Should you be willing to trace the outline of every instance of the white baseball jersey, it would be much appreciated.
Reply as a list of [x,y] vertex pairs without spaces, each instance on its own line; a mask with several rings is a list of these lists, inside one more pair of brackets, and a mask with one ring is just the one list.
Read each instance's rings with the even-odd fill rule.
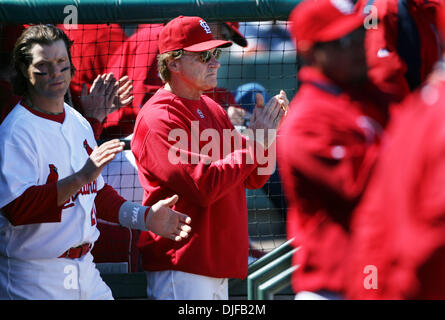
[[[85,297],[99,290],[98,296],[111,298],[111,292],[101,279],[92,262],[92,257],[90,253],[79,259],[57,259],[60,255],[70,248],[86,243],[94,243],[99,235],[96,225],[95,208],[94,201],[97,193],[104,185],[103,177],[99,176],[95,181],[84,186],[64,204],[60,222],[38,223],[14,226],[4,215],[0,213],[0,256],[3,262],[0,267],[0,297],[36,298],[43,299],[49,298],[72,299]],[[62,124],[35,114],[19,103],[5,119],[0,128],[0,209],[20,196],[31,186],[43,185],[50,181],[55,182],[75,173],[83,167],[92,150],[96,145],[93,132],[88,122],[73,108],[65,104],[65,118]],[[88,290],[88,294],[79,290],[67,290],[72,287],[78,289],[84,279],[94,279],[99,282],[89,284],[97,289]],[[73,285],[67,287],[67,278],[70,270],[77,273],[86,272],[82,277],[79,273]],[[7,294],[1,290],[7,290]]]
[[[51,175],[58,175],[54,181],[60,180],[80,170],[84,165],[89,156],[88,151],[96,146],[93,132],[88,122],[75,110],[65,103],[65,120],[61,123],[43,118],[32,113],[23,106],[18,104],[0,126],[0,192],[2,196],[0,200],[0,208],[4,206],[21,195],[27,189],[32,186],[46,184]],[[69,248],[77,246],[87,242],[93,243],[98,238],[99,233],[96,227],[94,201],[96,194],[104,185],[103,179],[100,175],[97,180],[85,186],[65,204],[62,213],[62,219],[60,223],[46,223],[17,226],[13,226],[4,216],[0,214],[0,255],[22,259],[33,259],[54,258],[58,257]]]

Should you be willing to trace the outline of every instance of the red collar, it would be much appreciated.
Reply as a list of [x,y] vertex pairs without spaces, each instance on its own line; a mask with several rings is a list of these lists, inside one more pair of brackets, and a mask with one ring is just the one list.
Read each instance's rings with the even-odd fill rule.
[[26,108],[29,111],[35,115],[46,119],[49,120],[51,120],[62,124],[65,118],[65,109],[62,113],[55,115],[49,114],[38,111],[32,108],[26,104],[22,101],[19,103]]

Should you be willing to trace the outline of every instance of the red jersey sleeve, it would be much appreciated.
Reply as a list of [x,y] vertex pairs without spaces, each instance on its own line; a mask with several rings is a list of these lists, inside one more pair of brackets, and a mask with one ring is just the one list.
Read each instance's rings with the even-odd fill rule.
[[103,127],[102,123],[98,120],[94,118],[88,117],[86,117],[87,120],[90,124],[94,133],[95,139],[98,140],[99,140],[100,137],[103,129]]
[[119,223],[119,210],[121,206],[126,200],[121,196],[117,193],[118,192],[106,183],[105,186],[100,190],[99,190],[95,199],[95,203],[97,215],[97,217],[110,222]]
[[274,171],[276,167],[276,143],[274,142],[266,151],[257,144],[256,152],[256,156],[258,163],[258,169],[253,171],[248,177],[245,182],[246,189],[257,189],[263,187],[264,185],[269,179],[271,175]]
[[[247,137],[241,134],[242,139],[250,139],[255,146],[254,150],[255,152],[255,160],[258,166],[257,169],[252,171],[245,181],[245,187],[248,189],[257,189],[262,187],[268,180],[273,172],[275,168],[276,162],[276,145],[275,141],[266,151],[261,144],[254,142],[253,136]],[[225,110],[221,116],[225,123],[225,126],[229,128],[234,132],[236,131],[228,116]],[[252,130],[248,135],[255,134]],[[233,94],[231,95],[233,99],[234,102]],[[231,94],[230,92],[227,93]]]
[[3,214],[10,222],[13,226],[41,223],[52,223],[61,221],[61,215],[63,207],[57,207],[57,182],[47,184],[38,186],[33,186],[29,188],[20,196],[4,207],[2,209]]
[[281,155],[280,161],[287,163],[290,167],[294,168],[308,179],[332,192],[347,201],[353,201],[361,195],[366,185],[371,171],[376,161],[379,149],[379,143],[367,141],[365,134],[357,125],[355,120],[348,119],[348,115],[341,119],[335,113],[331,113],[327,110],[323,113],[316,107],[314,112],[310,111],[300,116],[298,121],[290,119],[299,124],[289,124],[293,128],[287,132],[292,132],[281,137],[280,145]]

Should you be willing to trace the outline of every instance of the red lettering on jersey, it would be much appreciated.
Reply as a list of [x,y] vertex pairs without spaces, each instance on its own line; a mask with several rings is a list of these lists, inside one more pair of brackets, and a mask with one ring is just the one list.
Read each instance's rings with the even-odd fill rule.
[[95,206],[93,206],[91,212],[91,226],[94,226],[96,223],[96,211]]
[[93,194],[97,193],[97,182],[95,179],[94,181],[83,186],[82,187],[78,192],[65,202],[62,208],[63,209],[69,208],[74,206],[75,205],[74,203],[79,195],[86,195]]
[[96,180],[83,186],[79,192],[77,192],[81,194],[82,195],[86,195],[90,194],[97,193],[97,184]]

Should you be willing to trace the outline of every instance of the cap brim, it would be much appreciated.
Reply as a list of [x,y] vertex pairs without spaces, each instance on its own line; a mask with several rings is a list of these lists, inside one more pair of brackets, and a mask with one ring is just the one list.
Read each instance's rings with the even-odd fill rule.
[[187,51],[194,52],[198,52],[210,50],[219,47],[224,47],[222,48],[228,47],[232,45],[232,41],[216,40],[211,40],[203,42],[187,47],[182,48]]
[[235,28],[230,25],[225,24],[230,28],[230,29],[232,33],[232,40],[238,45],[242,47],[247,47],[248,43],[245,37]]

